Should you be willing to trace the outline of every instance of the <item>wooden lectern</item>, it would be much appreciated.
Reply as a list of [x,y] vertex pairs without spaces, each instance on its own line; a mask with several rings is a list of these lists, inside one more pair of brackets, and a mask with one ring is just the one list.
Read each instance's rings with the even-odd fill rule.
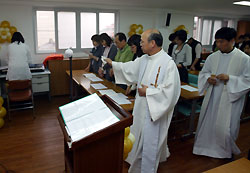
[[116,123],[108,127],[98,131],[90,135],[85,137],[79,141],[73,142],[70,149],[67,142],[71,140],[65,128],[65,125],[61,115],[61,113],[58,117],[59,123],[61,127],[64,137],[64,146],[65,168],[65,172],[76,173],[122,173],[123,165],[123,158],[124,136],[124,129],[132,124],[133,120],[132,115],[108,97],[105,95],[101,97],[104,102],[109,108],[120,120]]

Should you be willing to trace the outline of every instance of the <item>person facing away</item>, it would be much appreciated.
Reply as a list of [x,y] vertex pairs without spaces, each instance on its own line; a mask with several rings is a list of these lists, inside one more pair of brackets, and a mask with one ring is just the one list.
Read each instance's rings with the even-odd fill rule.
[[[131,50],[133,53],[134,54],[133,61],[137,58],[139,58],[144,54],[141,48],[140,42],[141,40],[141,36],[137,34],[135,34],[131,36],[128,40],[128,45],[130,46]],[[130,94],[134,96],[135,96],[136,92],[135,89],[136,91],[136,84],[134,84],[132,85],[127,87],[126,91],[126,95]]]
[[171,56],[172,56],[173,48],[176,43],[175,44],[175,40],[174,42],[176,36],[175,33],[173,33],[169,35],[169,41],[171,41],[170,45],[169,43],[168,51],[168,55]]
[[101,57],[103,53],[103,47],[101,43],[100,35],[96,34],[91,37],[92,42],[94,47],[92,49],[89,55],[90,61],[87,67],[86,69],[85,67],[85,71],[90,72],[92,72],[98,74],[99,67],[101,67],[102,61],[101,62]]
[[25,41],[21,33],[19,32],[14,32],[11,40],[11,44],[8,47],[8,69],[6,79],[7,80],[11,81],[12,80],[26,80],[26,79],[30,80],[32,77],[29,67],[29,63],[31,63],[31,56],[29,47],[24,43]]
[[[133,60],[133,53],[130,48],[128,44],[127,43],[127,39],[124,33],[116,33],[115,36],[115,43],[118,49],[117,53],[115,57],[115,61],[118,62],[128,62]],[[126,90],[127,86],[128,85],[118,84],[118,86]],[[113,76],[113,71],[111,68],[110,72],[110,76]]]
[[[107,33],[102,33],[100,36],[101,40],[101,44],[102,44],[104,48],[103,52],[103,56],[112,60],[114,60],[115,57],[117,53],[117,48],[113,43],[112,39],[110,37]],[[100,67],[98,72],[100,76],[105,78],[106,79],[110,81],[114,81],[114,77],[110,76],[110,70],[112,67],[108,64],[106,64]]]
[[232,158],[232,154],[239,154],[240,151],[235,142],[238,136],[240,124],[240,118],[244,103],[246,93],[249,91],[250,85],[250,58],[240,50],[234,47],[236,32],[233,28],[223,27],[216,32],[215,37],[216,43],[219,50],[210,55],[207,59],[202,70],[199,74],[198,81],[198,87],[200,95],[206,92],[201,109],[193,150],[194,154],[207,156],[215,158]]
[[182,82],[188,83],[188,75],[187,66],[191,65],[192,61],[192,51],[191,47],[187,44],[185,42],[187,38],[187,32],[184,30],[180,30],[175,32],[176,37],[175,38],[175,42],[176,44],[173,49],[172,56],[177,66],[180,76],[181,83]]
[[191,37],[188,41],[188,43],[187,41],[188,45],[192,48],[192,66],[191,64],[190,69],[195,71],[196,70],[201,70],[201,68],[200,63],[202,59],[201,60],[201,56],[202,46],[200,42]]
[[159,162],[165,161],[170,154],[167,145],[167,139],[168,129],[170,124],[174,109],[180,95],[180,82],[178,70],[173,60],[162,48],[163,39],[161,33],[155,29],[150,29],[143,32],[141,39],[141,45],[142,49],[145,54],[142,57],[126,63],[112,61],[109,59],[105,60],[113,67],[115,78],[115,82],[128,85],[137,84],[138,88],[136,95],[135,103],[133,111],[133,124],[131,127],[131,132],[135,137],[135,142],[131,152],[130,152],[126,161],[130,164],[129,173],[156,173],[158,168]]

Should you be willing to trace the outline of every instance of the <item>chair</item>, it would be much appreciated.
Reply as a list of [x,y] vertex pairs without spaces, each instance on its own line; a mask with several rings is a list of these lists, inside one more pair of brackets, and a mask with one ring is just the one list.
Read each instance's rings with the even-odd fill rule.
[[[7,86],[7,94],[8,112],[9,120],[11,120],[10,113],[12,111],[24,109],[33,109],[34,112],[34,105],[32,89],[32,84],[31,80],[14,80],[12,81],[8,81]],[[32,111],[33,117],[34,118],[35,118],[34,114]]]

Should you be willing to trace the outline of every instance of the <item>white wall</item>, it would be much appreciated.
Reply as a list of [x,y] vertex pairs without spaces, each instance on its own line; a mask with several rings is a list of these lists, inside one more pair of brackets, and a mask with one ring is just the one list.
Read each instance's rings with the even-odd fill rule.
[[[182,24],[188,29],[190,34],[192,34],[193,22],[193,15],[187,14],[183,14],[176,12],[172,12],[168,10],[164,9],[148,9],[140,8],[130,9],[122,7],[107,7],[111,9],[119,10],[120,24],[119,30],[126,34],[129,32],[130,28],[129,28],[131,24],[143,24],[144,29],[155,28],[159,29],[162,33],[164,38],[164,49],[167,50],[169,42],[168,39],[169,34],[173,32],[173,29]],[[9,21],[11,25],[16,27],[18,31],[22,33],[25,39],[25,41],[30,47],[33,59],[32,62],[35,63],[41,63],[48,54],[35,54],[34,45],[34,35],[33,30],[34,32],[33,15],[33,10],[32,12],[33,6],[37,8],[37,5],[31,4],[16,5],[12,4],[0,4],[0,22],[4,20]],[[166,27],[165,25],[167,13],[172,13],[171,17],[170,26]],[[5,47],[6,46],[2,45],[2,51],[0,48],[0,55],[2,59],[3,57],[1,55]],[[52,4],[55,6],[59,7],[63,4]],[[82,56],[84,54],[78,53],[78,56]],[[92,8],[100,8],[99,6],[97,7],[93,6]],[[76,7],[79,8],[79,6]]]

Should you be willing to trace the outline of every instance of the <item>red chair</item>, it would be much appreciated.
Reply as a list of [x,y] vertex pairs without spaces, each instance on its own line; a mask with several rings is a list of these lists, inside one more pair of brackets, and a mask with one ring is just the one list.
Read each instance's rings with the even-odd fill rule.
[[[12,81],[8,81],[7,91],[7,95],[8,111],[9,120],[11,120],[10,113],[12,111],[24,109],[33,109],[34,112],[34,105],[32,89],[32,84],[31,80],[14,80]],[[32,111],[33,117],[34,118],[35,118],[34,114]]]

